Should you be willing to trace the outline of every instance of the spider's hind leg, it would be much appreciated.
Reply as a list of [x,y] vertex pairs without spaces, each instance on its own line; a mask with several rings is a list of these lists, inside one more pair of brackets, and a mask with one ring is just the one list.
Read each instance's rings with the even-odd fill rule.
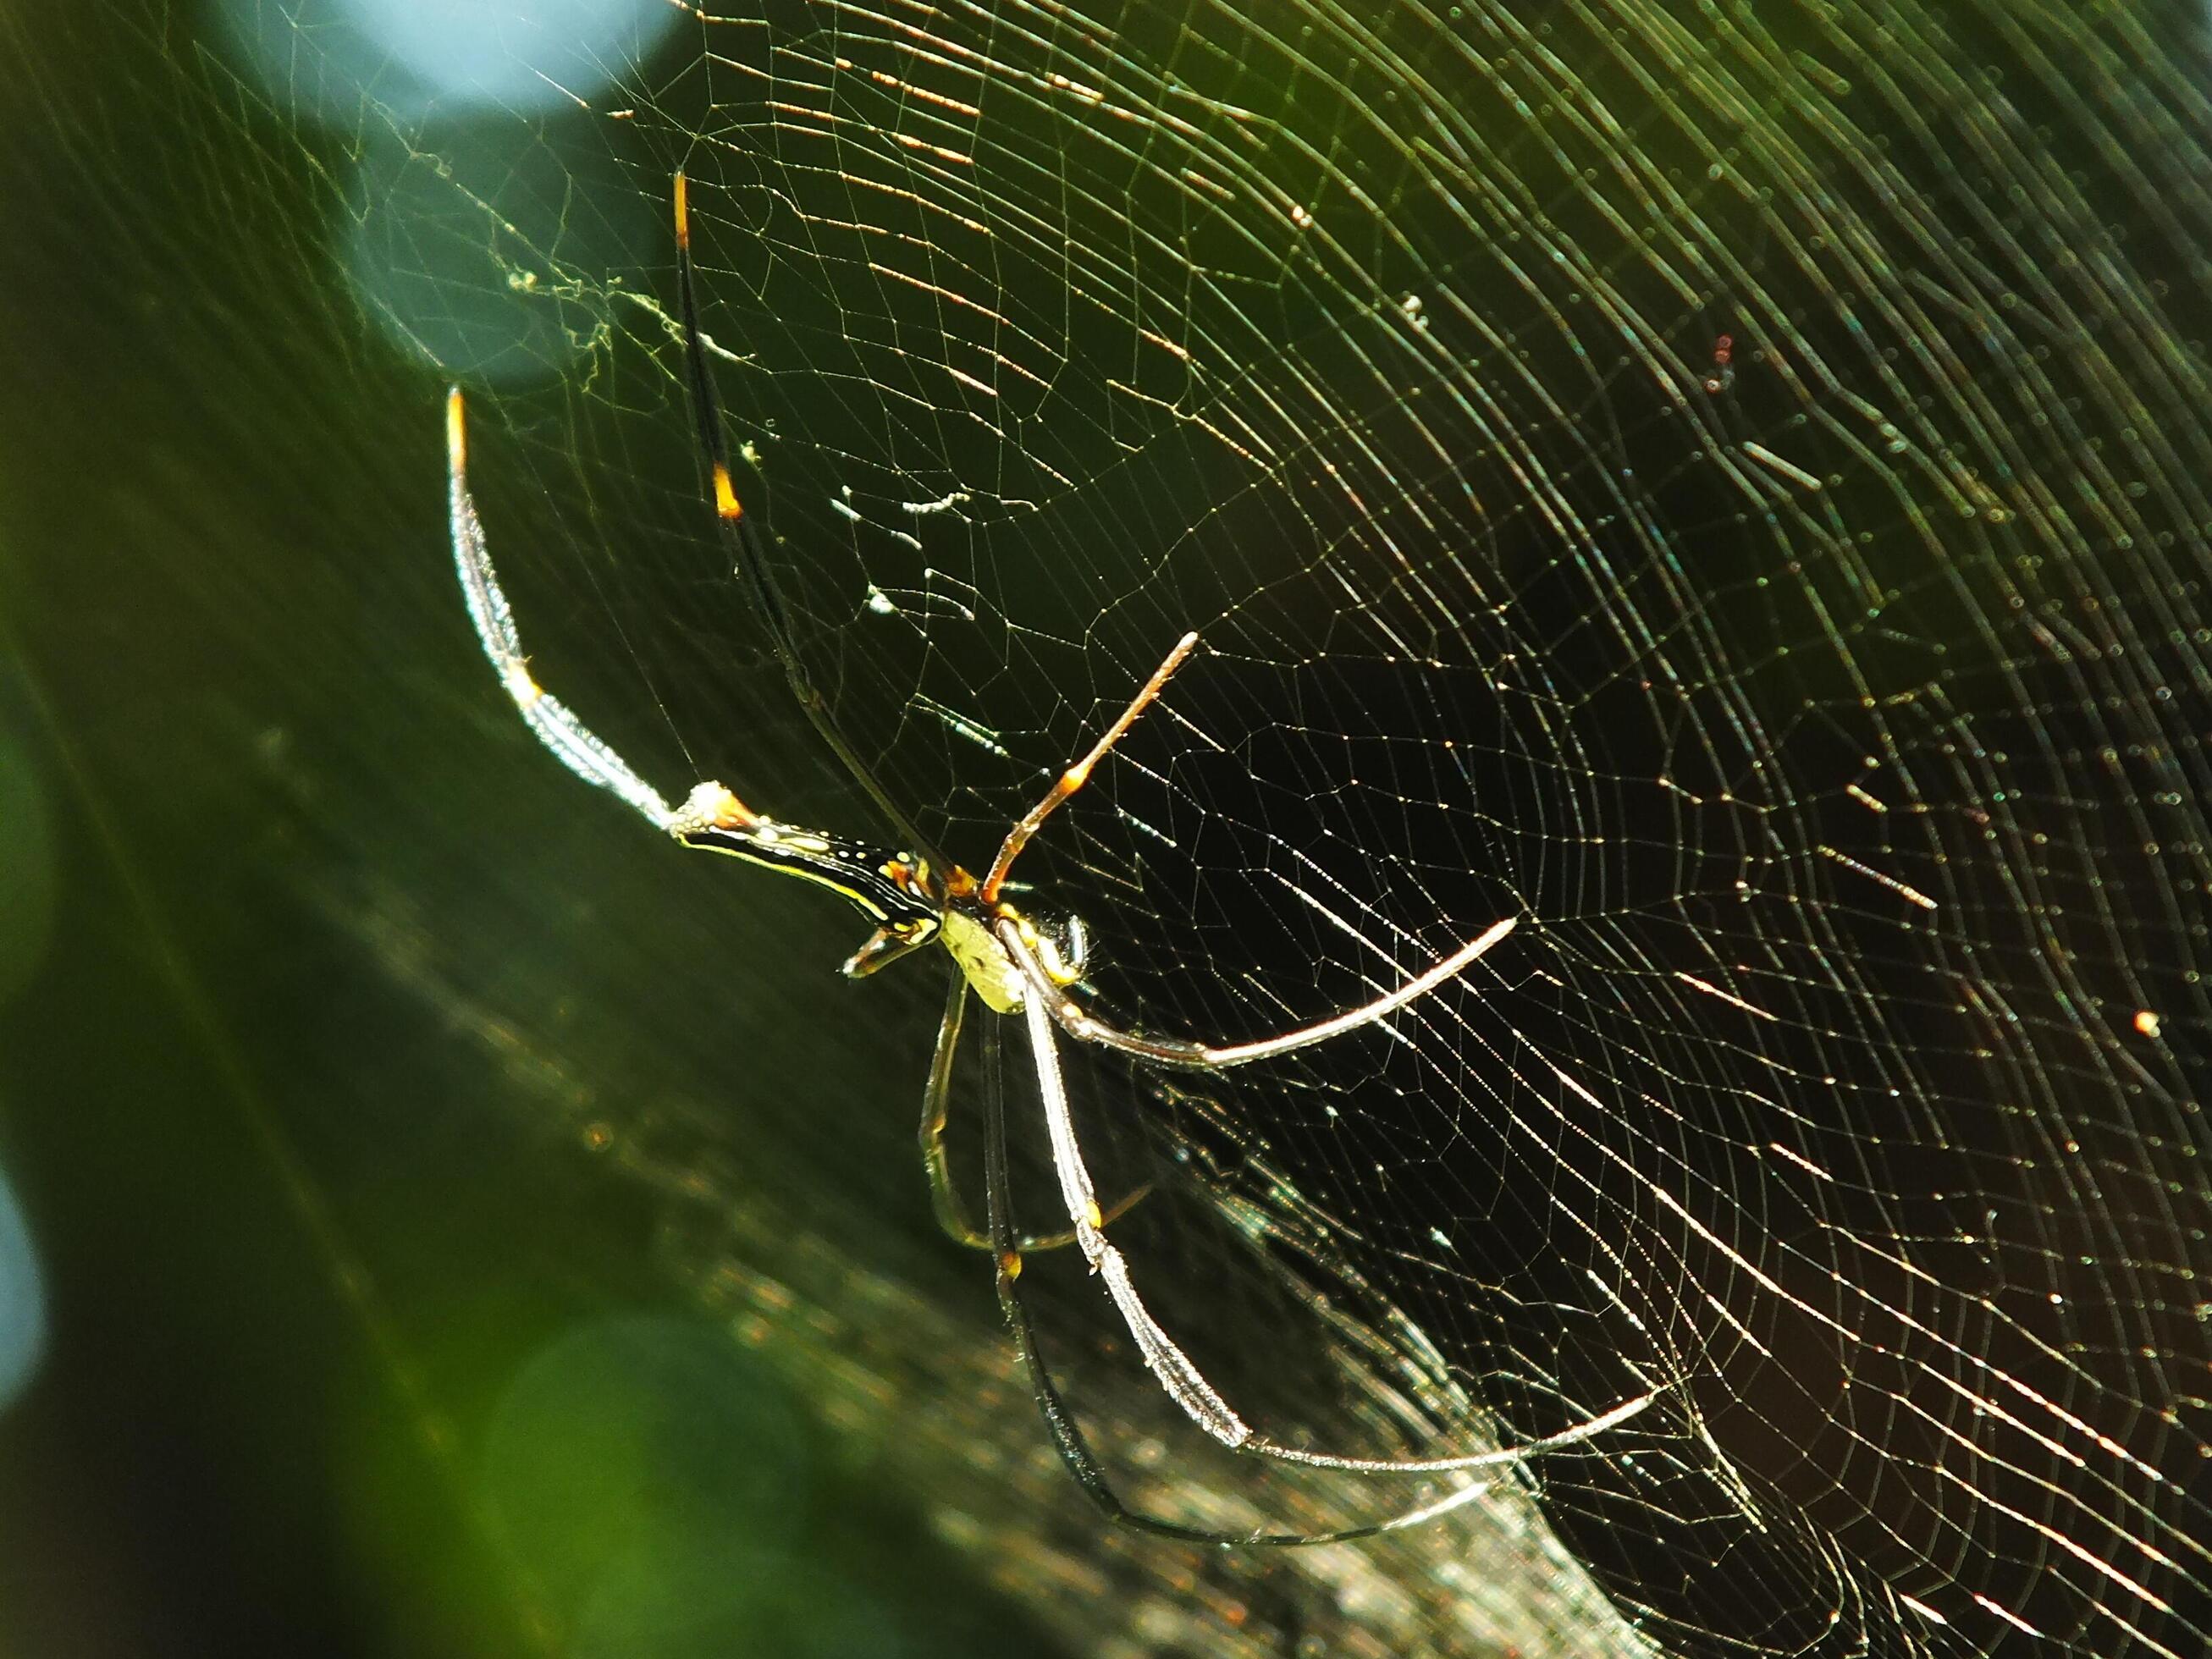
[[470,615],[483,649],[522,717],[545,747],[584,781],[608,789],[658,829],[671,830],[678,812],[615,751],[532,678],[511,608],[492,564],[483,529],[466,479],[466,430],[463,392],[456,385],[448,390],[447,407],[450,530],[456,568]]

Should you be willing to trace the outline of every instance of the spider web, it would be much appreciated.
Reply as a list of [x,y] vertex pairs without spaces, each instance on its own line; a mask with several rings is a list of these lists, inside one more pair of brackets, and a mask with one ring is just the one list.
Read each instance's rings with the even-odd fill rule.
[[[662,222],[673,167],[688,170],[708,328],[741,476],[840,721],[930,836],[972,867],[1191,628],[1200,651],[1022,862],[1025,905],[1087,925],[1091,1003],[1117,1024],[1226,1042],[1261,1036],[1372,998],[1507,915],[1517,927],[1464,976],[1373,1031],[1233,1074],[1160,1076],[1068,1045],[1066,1061],[1103,1188],[1154,1188],[1115,1228],[1162,1319],[1254,1421],[1340,1451],[1422,1456],[1542,1437],[1647,1394],[1642,1414],[1507,1481],[1620,1617],[1610,1643],[1679,1654],[2193,1654],[2212,1629],[2205,1136],[2206,762],[2205,106],[2192,20],[1979,9],[1339,8],[1304,0],[1283,9],[792,4],[686,16],[669,49],[590,106],[588,157],[548,129],[507,173],[565,184],[559,239],[532,239],[483,187],[459,229],[551,324],[525,349],[558,384],[501,396],[479,467],[489,532],[549,681],[664,787],[721,773],[763,811],[857,834],[866,805],[810,742],[702,531]],[[1423,1487],[1276,1476],[1214,1454],[1152,1389],[1076,1265],[1033,1259],[1048,1351],[1135,1497],[1209,1524],[1343,1524],[1391,1513]],[[963,1073],[1029,1100],[1020,1045],[978,1028]],[[1024,1224],[1058,1223],[1034,1128],[1018,1169]],[[615,223],[642,269],[592,270],[569,239]],[[911,1025],[934,986],[884,976],[884,1027]],[[973,1093],[956,1101],[956,1166],[980,1203]],[[707,1280],[720,1233],[676,1254]]]
[[[930,833],[973,862],[1190,627],[1202,650],[1023,866],[1037,908],[1084,916],[1101,1010],[1143,1028],[1242,1040],[1372,997],[1504,915],[1520,927],[1465,977],[1370,1036],[1233,1076],[1160,1081],[1077,1059],[1103,1133],[1140,1109],[1251,1215],[1297,1214],[1310,1313],[1375,1299],[1419,1335],[1377,1340],[1424,1404],[1392,1419],[1403,1450],[1438,1455],[1480,1422],[1532,1439],[1654,1390],[1654,1405],[1612,1435],[1526,1472],[1545,1517],[1648,1640],[1677,1653],[2194,1652],[2208,1631],[2202,1069],[2204,834],[2202,431],[2203,98],[2130,20],[1887,10],[1796,15],[1511,10],[810,7],[701,19],[696,71],[636,111],[686,142],[713,342],[781,562],[843,719]],[[1196,1221],[1152,1225],[1155,1271],[1206,1277]],[[1184,1290],[1164,1291],[1188,1322],[1267,1329]]]

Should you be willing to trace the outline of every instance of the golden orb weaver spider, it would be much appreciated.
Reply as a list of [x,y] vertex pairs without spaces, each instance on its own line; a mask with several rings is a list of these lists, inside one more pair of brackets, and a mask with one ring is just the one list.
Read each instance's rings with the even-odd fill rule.
[[[955,963],[925,1098],[921,1138],[939,1220],[955,1238],[994,1253],[1000,1300],[1057,1450],[1082,1488],[1115,1522],[1158,1534],[1207,1544],[1304,1545],[1369,1536],[1430,1521],[1483,1493],[1489,1483],[1477,1480],[1382,1522],[1324,1533],[1218,1533],[1132,1510],[1114,1490],[1041,1357],[1018,1282],[1022,1249],[1076,1243],[1162,1389],[1199,1427],[1231,1450],[1301,1466],[1377,1475],[1443,1474],[1511,1466],[1589,1439],[1636,1417],[1656,1396],[1641,1395],[1561,1432],[1512,1447],[1450,1456],[1400,1460],[1333,1455],[1285,1444],[1252,1430],[1152,1316],[1105,1229],[1119,1212],[1102,1210],[1076,1135],[1056,1046],[1060,1034],[1158,1066],[1213,1072],[1290,1053],[1374,1024],[1461,974],[1514,929],[1510,915],[1376,1000],[1271,1038],[1222,1045],[1119,1030],[1090,1015],[1066,994],[1080,973],[1080,944],[1068,951],[1004,896],[1009,872],[1024,848],[1128,731],[1199,643],[1187,633],[1099,739],[1008,832],[981,881],[934,851],[846,739],[799,658],[775,576],[736,492],[698,319],[684,174],[677,173],[674,195],[678,290],[691,398],[724,549],[759,611],[795,697],[817,731],[902,839],[898,851],[783,823],[753,811],[720,782],[701,782],[674,807],[532,678],[468,486],[463,392],[449,390],[447,417],[451,536],[465,603],[485,653],[529,727],[573,773],[609,791],[682,845],[726,854],[831,889],[875,924],[842,970],[856,979],[937,942]],[[1002,1109],[995,1090],[987,1090],[988,1233],[977,1234],[954,1189],[942,1146],[956,1048],[970,991],[994,1013],[1024,1019],[1069,1232],[1042,1241],[1018,1240],[1010,1218]]]

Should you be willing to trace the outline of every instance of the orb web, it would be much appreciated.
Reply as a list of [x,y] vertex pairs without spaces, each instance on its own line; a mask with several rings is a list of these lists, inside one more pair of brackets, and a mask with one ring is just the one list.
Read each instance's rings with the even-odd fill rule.
[[[1209,1278],[1236,1250],[1166,1198],[1129,1218],[1176,1313],[1231,1331],[1217,1355],[1273,1409],[1415,1455],[1551,1434],[1644,1392],[1655,1403],[1614,1433],[1516,1477],[1618,1607],[1659,1649],[1686,1653],[2191,1653],[2207,1632],[2203,1073],[2205,572],[2203,97],[2141,20],[1913,7],[1761,15],[1681,9],[1353,8],[789,5],[700,15],[681,73],[628,89],[641,200],[687,169],[713,352],[749,493],[841,721],[934,838],[975,862],[1191,628],[1200,652],[1024,861],[1024,904],[1087,924],[1096,1004],[1122,1023],[1234,1042],[1366,1000],[1508,915],[1516,931],[1463,978],[1369,1034],[1225,1078],[1166,1078],[1071,1051],[1088,1126],[1133,1173],[1168,1163],[1280,1268],[1301,1354],[1331,1328],[1399,1390],[1379,1416],[1307,1399],[1312,1366],[1270,1349],[1264,1289],[1228,1316]],[[622,639],[702,769],[734,738],[723,575],[675,537],[626,550],[635,581],[675,592],[651,644]],[[681,406],[680,349],[649,278],[606,355],[629,401]],[[689,456],[612,457],[623,489],[667,503],[693,489]],[[603,441],[557,418],[517,428],[549,470]],[[1111,1370],[1110,1343],[1070,1334],[1064,1363]]]

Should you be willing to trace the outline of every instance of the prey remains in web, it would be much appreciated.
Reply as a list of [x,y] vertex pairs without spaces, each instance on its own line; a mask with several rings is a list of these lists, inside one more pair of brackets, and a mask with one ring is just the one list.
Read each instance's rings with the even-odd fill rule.
[[[1102,736],[1010,830],[981,879],[935,851],[845,738],[800,658],[773,569],[732,481],[720,414],[699,325],[684,175],[677,174],[674,197],[679,301],[691,397],[724,550],[760,614],[799,708],[899,838],[896,849],[788,824],[753,811],[720,782],[701,782],[674,806],[532,678],[468,486],[463,393],[453,388],[447,407],[451,539],[466,605],[486,653],[530,729],[575,775],[611,792],[680,845],[726,854],[831,890],[861,913],[875,929],[842,967],[854,979],[939,945],[954,969],[925,1096],[920,1138],[937,1216],[952,1237],[994,1255],[1001,1304],[1054,1443],[1077,1481],[1114,1521],[1142,1530],[1209,1544],[1298,1545],[1367,1536],[1424,1522],[1472,1500],[1487,1488],[1475,1472],[1511,1466],[1588,1440],[1637,1416],[1654,1396],[1638,1395],[1559,1433],[1511,1446],[1437,1457],[1390,1459],[1336,1455],[1281,1443],[1249,1426],[1150,1312],[1107,1229],[1115,1216],[1101,1206],[1074,1128],[1058,1048],[1061,1037],[1124,1053],[1144,1065],[1221,1072],[1346,1036],[1381,1022],[1460,975],[1514,930],[1506,916],[1388,994],[1349,1011],[1265,1039],[1222,1044],[1119,1029],[1091,1015],[1070,994],[1083,970],[1084,931],[1073,917],[1045,926],[1006,897],[1012,866],[1054,811],[1080,789],[1199,645],[1196,633],[1185,634]],[[1201,1430],[1237,1454],[1372,1477],[1466,1475],[1449,1492],[1377,1522],[1328,1532],[1222,1532],[1194,1528],[1132,1508],[1115,1491],[1040,1354],[1019,1282],[1023,1252],[1074,1243],[1102,1283],[1158,1385]],[[995,1089],[987,1092],[987,1229],[977,1231],[953,1183],[943,1146],[958,1039],[970,992],[994,1015],[1023,1021],[1068,1231],[1045,1239],[1017,1238],[1012,1225],[1003,1121]]]

